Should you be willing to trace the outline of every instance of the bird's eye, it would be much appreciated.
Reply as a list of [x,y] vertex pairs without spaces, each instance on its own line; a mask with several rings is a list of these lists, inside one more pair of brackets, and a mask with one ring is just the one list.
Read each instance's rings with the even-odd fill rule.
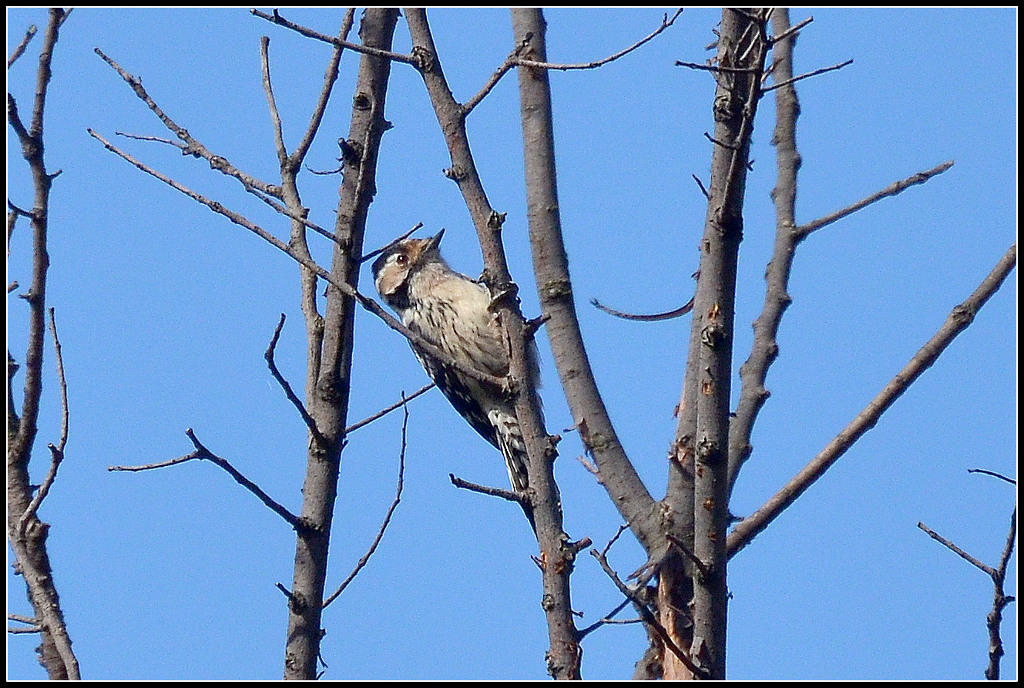
[[396,257],[396,263],[401,266],[406,264],[408,261],[408,256],[405,254],[398,254]]

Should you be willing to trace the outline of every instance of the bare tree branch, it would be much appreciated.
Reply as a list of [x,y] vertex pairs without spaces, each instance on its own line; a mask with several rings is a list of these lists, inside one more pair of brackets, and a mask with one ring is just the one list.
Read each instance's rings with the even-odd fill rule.
[[[33,498],[29,474],[29,463],[37,433],[42,390],[47,278],[49,263],[47,240],[49,229],[50,192],[53,180],[61,172],[47,173],[44,157],[44,114],[52,73],[52,61],[60,30],[69,13],[61,8],[51,8],[38,59],[33,104],[28,126],[22,121],[15,98],[8,92],[8,120],[17,137],[32,178],[34,193],[32,210],[20,210],[8,200],[8,240],[13,230],[16,215],[29,217],[31,227],[32,263],[30,288],[23,296],[28,305],[28,342],[25,355],[24,386],[20,417],[15,409],[13,379],[19,367],[8,351],[7,533],[15,559],[15,570],[22,575],[35,616],[33,625],[41,633],[41,643],[37,649],[38,659],[51,679],[81,679],[79,664],[72,647],[55,582],[47,547],[47,538],[50,526],[38,519],[37,510],[51,487],[62,459],[68,426],[66,388],[59,342],[53,329],[62,399],[62,421],[61,438],[56,445],[50,444],[51,462],[46,478]],[[17,59],[27,44],[28,36],[9,58],[9,63]]]
[[917,527],[938,542],[965,560],[991,577],[996,574],[996,570],[992,567],[985,564],[959,547],[951,541],[945,538],[921,522],[918,522]]
[[770,499],[750,516],[738,523],[728,537],[728,551],[730,557],[742,550],[787,507],[819,478],[850,448],[857,439],[873,427],[881,416],[918,377],[933,364],[954,339],[969,326],[980,309],[1002,284],[1016,264],[1016,244],[1013,244],[998,262],[990,273],[964,302],[954,307],[944,323],[937,332],[911,359],[907,364],[863,410],[813,459]]
[[165,113],[149,95],[139,78],[130,74],[115,61],[98,48],[93,51],[119,74],[135,93],[172,133],[185,143],[182,153],[205,159],[212,168],[239,181],[243,186],[257,189],[263,193],[276,198],[282,197],[280,187],[275,187],[251,176],[234,166],[224,157],[213,153],[191,135],[188,130],[180,126]]
[[471,482],[458,477],[453,474],[449,473],[449,479],[453,486],[473,492],[496,497],[523,505],[529,506],[524,495],[514,491],[497,487],[483,485]]
[[[398,237],[388,242],[387,244],[364,255],[359,258],[359,263],[364,263],[385,252],[394,246],[403,241],[423,226],[423,222],[417,222],[415,226]],[[442,228],[442,232],[445,230]]]
[[[771,19],[774,33],[769,39],[770,43],[775,47],[780,42],[791,37],[795,38],[799,31],[814,21],[812,16],[801,21],[794,25],[788,26],[784,29],[780,30],[774,27],[782,25],[776,23],[778,11],[772,13]],[[785,24],[789,24],[788,15],[785,19]]]
[[32,38],[37,34],[37,27],[34,25],[30,25],[27,30],[23,38],[10,54],[7,59],[8,70],[16,60],[23,54]]
[[996,472],[984,469],[968,469],[968,473],[979,473],[989,475],[993,477],[1000,479],[1013,485],[1017,484],[1015,480]]
[[463,105],[463,116],[467,116],[493,89],[505,74],[517,66],[563,71],[592,69],[597,68],[616,60],[632,52],[645,44],[670,27],[684,10],[680,7],[671,17],[664,15],[661,25],[653,32],[639,41],[628,47],[602,59],[584,63],[564,64],[541,62],[521,57],[529,42],[520,42],[492,75],[481,89]]
[[1000,636],[1003,609],[1016,599],[1012,596],[1007,596],[1004,592],[1004,585],[1007,568],[1013,553],[1017,530],[1017,511],[1015,507],[1011,515],[1006,541],[993,580],[994,584],[993,605],[986,619],[989,632],[989,663],[985,673],[987,680],[998,680],[1000,676],[1000,661],[1004,653],[1002,640]]
[[[757,416],[770,395],[765,386],[768,370],[778,355],[777,333],[784,313],[791,301],[788,291],[788,282],[798,240],[794,233],[797,174],[802,160],[796,146],[796,125],[799,112],[799,103],[795,89],[791,84],[776,91],[776,124],[772,139],[777,155],[777,181],[771,195],[776,208],[776,230],[773,254],[765,271],[766,289],[763,310],[753,323],[754,339],[748,359],[740,368],[741,388],[734,418],[730,421],[729,454],[729,489],[731,493],[740,469],[752,452],[750,439]],[[776,38],[773,44],[773,68],[776,78],[787,80],[792,73],[792,55],[796,37],[790,29],[788,9],[782,8],[772,14],[772,24],[775,34],[790,38]]]
[[808,223],[794,227],[793,231],[798,241],[801,241],[813,232],[849,215],[881,199],[896,195],[912,186],[924,183],[932,177],[945,172],[953,166],[953,161],[947,161],[929,170],[923,171],[902,180],[893,183],[887,187],[847,207]]
[[399,408],[404,408],[408,402],[423,394],[436,386],[435,383],[429,383],[408,396],[402,395],[402,399],[363,419],[346,427],[345,432],[346,436],[358,429],[386,415]]
[[[595,381],[578,322],[559,215],[550,95],[546,72],[524,67],[520,69],[520,89],[539,92],[530,96],[532,107],[522,107],[527,187],[527,212],[538,295],[544,316],[548,318],[545,328],[551,346],[563,391],[586,450],[596,461],[600,481],[639,540],[648,551],[656,549],[660,536],[654,501],[629,459],[619,441]],[[542,16],[536,20],[540,27],[524,24],[514,32],[518,42],[525,42],[527,33],[532,34],[529,43],[532,50],[543,50],[543,43],[536,44],[532,37],[543,33],[543,20]],[[544,53],[540,52],[537,61],[544,62]]]
[[[528,473],[530,505],[524,508],[538,538],[549,643],[547,658],[549,674],[557,678],[579,678],[579,645],[573,620],[568,581],[577,551],[567,546],[568,536],[564,533],[560,500],[554,478],[555,440],[548,435],[540,412],[535,380],[527,354],[529,331],[515,297],[517,289],[510,275],[500,231],[504,216],[493,209],[483,188],[469,144],[463,108],[455,101],[443,72],[424,9],[407,7],[404,11],[414,47],[412,52],[448,146],[452,165],[447,175],[457,183],[474,223],[483,255],[484,269],[483,279],[494,296],[494,309],[505,335],[510,354],[509,375],[515,382],[515,410],[529,458]],[[543,60],[543,20],[538,10],[512,10],[515,46],[523,45],[527,30],[534,35],[531,44]],[[529,108],[521,74],[521,97],[524,112]]]
[[682,306],[675,309],[665,312],[653,314],[634,314],[612,309],[602,304],[596,299],[591,299],[591,304],[600,310],[610,315],[623,319],[646,322],[659,321],[677,318],[692,311],[693,305],[692,297],[687,303]]
[[853,59],[849,59],[845,61],[825,68],[820,68],[804,74],[787,79],[778,81],[772,85],[762,89],[762,94],[769,92],[776,89],[789,86],[798,81],[818,75],[840,69],[853,63]]
[[533,60],[520,57],[515,60],[517,66],[549,70],[557,70],[561,71],[595,69],[616,60],[634,51],[650,41],[674,24],[675,20],[682,14],[684,8],[678,8],[671,17],[664,15],[662,22],[653,32],[630,46],[604,58],[583,63],[552,63],[545,60]]
[[325,441],[322,435],[317,428],[315,420],[310,416],[301,400],[295,394],[290,385],[281,374],[276,365],[274,354],[286,317],[284,313],[282,313],[274,332],[270,343],[265,353],[265,358],[272,375],[282,388],[289,400],[299,413],[311,434],[317,443],[322,445]]
[[987,680],[999,680],[1001,659],[1005,653],[1001,636],[1002,613],[1006,606],[1015,601],[1014,596],[1007,596],[1004,591],[1004,585],[1006,570],[1013,551],[1016,538],[1016,508],[1014,508],[1010,520],[1010,525],[1006,541],[997,567],[988,566],[949,540],[943,537],[922,523],[917,523],[918,527],[932,538],[989,576],[993,582],[994,590],[992,608],[986,616],[986,625],[989,632],[989,662],[984,673]]
[[280,516],[293,528],[297,530],[305,530],[310,526],[293,514],[289,510],[266,494],[257,484],[247,478],[227,460],[214,454],[199,441],[192,429],[188,428],[185,433],[195,447],[193,452],[177,458],[165,461],[134,466],[122,465],[109,466],[107,470],[111,472],[138,472],[172,466],[192,460],[208,460],[223,469],[240,485],[256,496],[262,503]]
[[628,586],[622,582],[608,563],[604,553],[592,548],[591,553],[604,571],[620,591],[633,605],[640,613],[646,627],[652,629],[664,644],[681,663],[688,667],[695,677],[709,678],[706,671],[691,660],[686,650],[675,643],[673,638],[650,609],[648,603],[642,599]]
[[17,527],[19,533],[25,534],[28,526],[55,481],[58,469],[64,458],[64,450],[68,439],[69,425],[68,389],[64,369],[61,347],[57,333],[54,312],[54,308],[49,309],[51,332],[53,337],[56,362],[61,399],[61,427],[60,436],[57,444],[47,444],[51,454],[51,461],[49,469],[43,481],[38,488],[35,495],[21,516]]
[[457,361],[448,356],[435,345],[418,334],[410,330],[371,298],[360,293],[347,283],[336,280],[326,269],[298,253],[288,244],[282,241],[262,227],[252,222],[242,215],[188,188],[145,164],[119,149],[93,130],[89,129],[88,133],[100,142],[108,150],[138,168],[225,217],[232,222],[252,232],[284,253],[343,293],[355,299],[361,306],[381,319],[390,327],[404,336],[432,356],[472,378],[494,385],[502,386],[506,383],[503,378],[487,375]]
[[395,511],[400,501],[404,483],[405,457],[407,445],[407,433],[409,414],[406,402],[410,399],[405,397],[403,392],[401,404],[404,414],[401,435],[401,446],[399,456],[399,469],[395,496],[385,515],[381,525],[373,541],[367,551],[358,561],[354,568],[336,590],[323,601],[324,608],[331,604],[348,586],[365,566],[379,545]]
[[373,47],[363,44],[350,42],[341,38],[329,36],[290,21],[281,16],[276,8],[271,15],[256,9],[251,9],[250,12],[255,16],[291,30],[304,36],[339,47],[375,57],[384,58],[396,62],[414,64],[415,60],[413,56]]
[[[339,240],[333,247],[323,318],[318,315],[314,280],[326,271],[300,269],[307,336],[306,407],[327,441],[327,447],[309,446],[303,488],[302,518],[315,528],[297,535],[293,584],[290,596],[284,675],[286,679],[316,679],[323,633],[322,624],[330,535],[334,516],[351,389],[356,304],[384,311],[357,293],[367,216],[375,191],[378,155],[383,135],[389,126],[384,113],[391,68],[390,58],[363,53],[359,62],[346,145],[352,154],[343,155],[334,233]],[[302,208],[295,176],[313,133],[319,129],[327,99],[337,76],[343,45],[335,44],[324,78],[318,102],[300,147],[281,164],[285,205],[294,210]],[[393,8],[367,8],[363,14],[358,35],[365,47],[386,52],[391,46],[399,12]],[[293,222],[290,243],[300,255],[308,256],[303,226]],[[353,14],[347,11],[339,33],[339,41],[350,31]]]
[[[727,7],[722,13],[717,65],[748,70],[718,74],[714,109],[716,146],[712,153],[710,195],[701,246],[701,256],[690,339],[697,362],[696,375],[689,375],[684,384],[696,385],[693,434],[693,552],[703,566],[693,568],[693,625],[689,659],[711,678],[725,679],[727,610],[728,606],[726,532],[729,521],[728,500],[728,466],[732,364],[738,253],[743,231],[743,209],[751,134],[760,96],[761,78],[770,46],[766,37],[767,10],[758,8],[742,13]],[[684,546],[689,544],[689,538],[679,537]]]

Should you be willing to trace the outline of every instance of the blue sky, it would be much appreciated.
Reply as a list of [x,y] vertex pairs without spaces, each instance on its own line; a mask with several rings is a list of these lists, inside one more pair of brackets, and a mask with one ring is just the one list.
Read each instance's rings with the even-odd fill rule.
[[[50,553],[83,677],[95,679],[275,679],[281,676],[287,608],[275,582],[291,585],[294,538],[287,525],[213,465],[196,462],[144,474],[107,473],[107,465],[148,463],[189,453],[186,428],[294,512],[300,507],[306,429],[267,371],[263,354],[281,312],[288,316],[276,361],[298,389],[305,364],[296,264],[275,249],[107,152],[85,132],[91,127],[137,157],[284,236],[285,220],[202,164],[164,145],[118,138],[114,132],[166,136],[164,127],[92,49],[98,47],[142,80],[163,110],[210,148],[258,178],[277,181],[271,126],[260,82],[258,37],[269,34],[272,76],[290,147],[307,124],[329,50],[238,10],[76,9],[61,32],[47,112],[47,166],[62,170],[51,195],[50,284],[68,376],[72,425],[66,461],[40,515],[51,524]],[[799,221],[809,221],[946,160],[956,160],[951,171],[814,234],[798,248],[768,401],[753,435],[754,454],[739,478],[731,511],[749,514],[838,433],[940,326],[1017,238],[1017,10],[797,10],[792,21],[814,16],[796,46],[798,73],[854,59],[852,66],[801,83]],[[730,569],[729,677],[785,679],[979,679],[986,664],[990,580],[917,529],[920,520],[991,565],[1001,552],[1016,494],[1006,483],[966,472],[980,467],[1017,477],[1017,280],[1015,272],[972,325],[841,461],[734,561]],[[689,299],[705,209],[691,174],[708,178],[713,82],[707,74],[674,66],[674,60],[704,62],[720,12],[690,8],[657,40],[600,70],[552,74],[563,229],[589,353],[621,439],[653,493],[662,495],[690,319],[643,325],[611,319],[586,305],[591,297],[636,313],[667,310]],[[326,679],[544,679],[546,639],[532,537],[518,507],[451,487],[447,474],[498,486],[507,481],[501,458],[434,391],[410,404],[405,492],[384,541],[362,574],[324,614]],[[429,232],[445,226],[444,253],[457,270],[477,275],[482,265],[471,222],[456,187],[440,173],[450,162],[419,76],[407,65],[393,66],[386,116],[396,126],[385,135],[366,245],[375,248],[421,221]],[[370,543],[395,492],[402,415],[394,414],[354,433],[344,455],[327,587],[340,583]],[[470,117],[468,133],[491,204],[508,215],[504,236],[526,315],[538,314],[528,252],[515,74],[507,76]],[[755,127],[737,308],[736,367],[745,360],[764,295],[763,271],[772,247],[773,101],[768,98]],[[602,489],[576,459],[582,452],[541,337],[545,411],[549,429],[563,435],[557,469],[569,535],[604,545],[621,522]],[[442,63],[459,101],[475,93],[511,49],[511,25],[504,9],[430,11]],[[358,313],[352,421],[368,415],[427,382],[405,342],[367,312]],[[550,60],[587,62],[615,52],[655,29],[665,9],[548,9]],[[639,625],[615,625],[584,640],[584,678],[628,678],[646,643]],[[338,138],[346,135],[356,56],[350,54],[308,166],[334,167]],[[574,573],[573,603],[587,626],[618,604],[618,592],[586,553]],[[304,173],[299,184],[313,221],[332,226],[338,178]],[[8,678],[41,678],[31,635],[8,637]],[[9,90],[28,111],[40,35],[9,74]],[[60,429],[50,349],[38,456]],[[28,175],[8,132],[8,197],[29,206]],[[28,229],[21,223],[11,244],[7,278],[27,283]],[[46,25],[44,9],[8,9],[8,52],[30,24]],[[285,16],[332,34],[340,26],[340,10],[288,10]],[[8,348],[23,361],[25,306],[9,296]],[[1016,679],[1016,605],[1008,607],[1003,678]],[[640,548],[622,537],[609,560],[623,574],[643,563]],[[8,611],[28,613],[22,583],[8,568]],[[407,26],[400,20],[395,49],[408,50]],[[330,246],[313,238],[315,257],[327,262]],[[1006,592],[1016,595],[1016,557]]]

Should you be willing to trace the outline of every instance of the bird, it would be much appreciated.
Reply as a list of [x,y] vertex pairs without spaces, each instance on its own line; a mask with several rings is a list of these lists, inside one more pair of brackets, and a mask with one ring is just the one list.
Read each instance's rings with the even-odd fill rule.
[[[459,365],[490,376],[505,377],[509,372],[509,353],[502,330],[492,309],[492,294],[485,284],[453,270],[441,255],[439,245],[444,232],[443,228],[436,235],[426,238],[406,238],[389,245],[372,264],[374,284],[381,297],[398,315],[404,325],[433,344]],[[428,375],[456,410],[477,432],[503,455],[511,486],[518,496],[524,495],[528,487],[528,456],[512,396],[499,385],[475,378],[432,356],[410,341],[414,353]],[[531,340],[526,352],[535,382],[540,380],[535,346]],[[521,500],[532,526],[532,513]]]

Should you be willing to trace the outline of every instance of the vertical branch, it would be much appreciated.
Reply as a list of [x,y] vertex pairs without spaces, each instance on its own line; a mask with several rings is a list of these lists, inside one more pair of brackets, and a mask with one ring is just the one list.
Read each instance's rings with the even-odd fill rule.
[[[361,59],[347,144],[356,154],[344,158],[344,176],[339,194],[334,255],[323,323],[307,314],[310,358],[307,369],[307,407],[323,440],[310,442],[301,518],[306,527],[297,531],[293,590],[289,594],[289,617],[284,678],[315,679],[322,633],[321,624],[329,542],[349,400],[355,300],[333,284],[356,285],[367,211],[375,190],[375,172],[380,140],[385,130],[384,105],[390,70],[390,59],[364,54]],[[397,10],[373,8],[366,10],[359,31],[364,46],[389,49],[398,15]],[[305,152],[305,142],[283,165],[296,172]],[[325,88],[336,76],[338,49],[325,77]],[[297,190],[291,189],[285,202],[299,204]],[[322,98],[313,122],[319,127],[321,109],[327,99]],[[304,290],[311,276],[303,268]],[[297,229],[293,226],[293,248],[297,240]],[[304,299],[315,298],[315,294],[305,293]]]
[[[545,327],[565,395],[584,445],[596,461],[601,482],[624,519],[649,553],[659,540],[654,501],[629,460],[616,434],[595,381],[578,322],[559,217],[548,70],[520,66],[519,76],[526,171],[527,209],[534,266],[539,298],[546,322]],[[533,34],[524,57],[534,62],[546,62],[544,37],[545,21],[540,10],[517,9],[512,12],[516,46],[523,45],[528,34]]]
[[449,87],[433,41],[425,10],[418,8],[405,8],[405,14],[413,44],[413,55],[416,60],[415,65],[422,77],[449,150],[452,166],[444,173],[458,185],[473,221],[481,246],[487,282],[494,287],[508,286],[497,282],[498,278],[510,274],[500,236],[504,215],[497,213],[490,204],[475,165],[465,124],[465,110],[454,98]]
[[715,125],[709,203],[701,249],[700,273],[695,299],[693,332],[699,334],[697,361],[696,425],[694,440],[694,554],[702,566],[694,566],[693,635],[690,658],[704,669],[711,679],[724,679],[728,590],[726,580],[726,530],[728,523],[728,442],[735,294],[738,251],[743,232],[743,203],[751,133],[759,96],[761,76],[768,48],[764,10],[741,11],[724,9],[718,46],[718,81],[714,109]]
[[[18,138],[33,178],[34,200],[32,210],[24,213],[29,217],[32,231],[32,276],[30,289],[23,297],[29,305],[29,328],[24,371],[25,378],[21,417],[15,412],[13,404],[13,377],[18,367],[8,352],[8,434],[7,469],[8,539],[15,554],[17,571],[23,576],[35,615],[35,624],[41,634],[41,644],[37,649],[40,663],[47,671],[51,679],[80,679],[78,662],[72,650],[46,546],[49,527],[34,514],[39,500],[33,501],[29,472],[29,463],[38,428],[38,416],[42,389],[43,353],[45,334],[46,281],[49,262],[47,247],[49,195],[53,179],[58,173],[47,173],[44,159],[44,111],[51,75],[51,61],[61,26],[67,16],[67,11],[51,8],[40,52],[36,76],[36,85],[30,122],[27,128],[21,120],[15,99],[8,93],[8,119]],[[55,452],[52,472],[59,460]]]
[[532,510],[537,532],[543,578],[544,606],[549,633],[548,670],[554,678],[579,678],[579,645],[572,614],[568,580],[578,548],[564,533],[560,501],[554,479],[555,439],[547,435],[540,411],[535,381],[527,356],[528,341],[531,336],[520,311],[517,288],[510,275],[500,233],[504,217],[491,207],[476,169],[465,126],[466,108],[456,102],[444,76],[424,10],[409,7],[405,12],[413,44],[413,55],[429,95],[449,149],[452,165],[447,174],[459,187],[476,228],[484,260],[484,279],[494,297],[494,309],[506,333],[510,355],[509,373],[513,382],[516,412],[530,459],[528,468]]
[[790,32],[789,9],[777,8],[772,13],[773,35],[784,37],[774,42],[772,78],[780,86],[775,89],[776,105],[776,126],[772,139],[777,155],[777,183],[771,194],[776,208],[776,234],[773,255],[766,269],[766,292],[763,310],[753,324],[754,341],[750,355],[740,369],[742,387],[729,435],[729,488],[730,494],[741,467],[751,453],[750,437],[757,415],[770,395],[764,385],[768,370],[779,354],[776,336],[783,314],[791,302],[787,287],[796,247],[800,240],[796,230],[795,206],[797,189],[797,173],[802,162],[796,147],[796,123],[800,109],[796,91],[791,81],[793,72],[792,52],[798,34]]
[[990,575],[993,581],[993,605],[986,617],[986,624],[989,634],[989,663],[985,671],[986,680],[1000,680],[1000,662],[1005,653],[1000,632],[1003,615],[1003,611],[1015,598],[1005,594],[1004,584],[1007,566],[1012,555],[1017,531],[1017,512],[1015,506],[1011,515],[1007,538],[997,567],[993,569]]
[[[547,242],[561,248],[561,232],[557,196],[550,87],[546,70],[519,67],[520,108],[523,134],[528,220],[539,285],[548,261],[540,256],[551,256],[543,247]],[[537,507],[548,512],[545,519],[557,525],[557,532],[537,530],[542,552],[548,557],[544,571],[544,595],[553,602],[547,607],[551,648],[548,653],[548,671],[555,678],[580,678],[580,658],[579,637],[572,618],[569,578],[576,552],[561,532],[561,516],[554,480],[552,462],[546,461],[542,475],[530,462],[530,484],[534,487],[536,478],[544,487],[545,497]],[[531,59],[546,61],[545,22],[541,9],[515,8],[511,10],[515,45],[524,45],[528,38]],[[562,329],[564,325],[564,310],[556,324],[549,320],[546,327]],[[547,304],[542,303],[545,317],[553,313]],[[560,253],[564,265],[564,247]]]

